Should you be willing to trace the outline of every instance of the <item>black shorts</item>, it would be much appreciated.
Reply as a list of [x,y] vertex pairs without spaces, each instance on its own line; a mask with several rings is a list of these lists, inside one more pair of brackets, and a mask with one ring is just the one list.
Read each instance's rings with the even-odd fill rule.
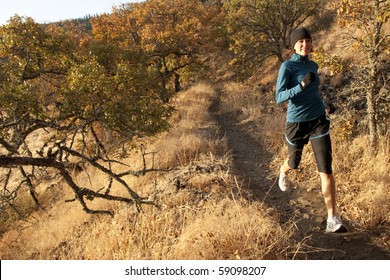
[[304,145],[308,144],[309,139],[312,145],[317,165],[318,171],[323,173],[332,174],[332,150],[330,136],[330,120],[325,115],[314,120],[303,122],[295,122],[293,123],[287,122],[286,127],[286,140],[288,144],[288,151],[289,155],[288,164],[293,169],[297,169],[301,160]]

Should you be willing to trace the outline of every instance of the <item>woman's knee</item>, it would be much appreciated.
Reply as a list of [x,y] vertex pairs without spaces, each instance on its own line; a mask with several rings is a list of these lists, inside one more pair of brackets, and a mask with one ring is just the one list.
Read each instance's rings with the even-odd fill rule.
[[328,195],[332,194],[335,190],[335,182],[333,174],[326,173],[322,172],[320,172],[320,176],[322,185],[322,192],[324,195]]
[[294,160],[289,160],[288,163],[289,167],[294,170],[298,169],[300,161]]
[[299,153],[291,154],[290,155],[288,160],[288,164],[291,169],[298,169],[301,159],[302,154],[301,153],[300,151]]

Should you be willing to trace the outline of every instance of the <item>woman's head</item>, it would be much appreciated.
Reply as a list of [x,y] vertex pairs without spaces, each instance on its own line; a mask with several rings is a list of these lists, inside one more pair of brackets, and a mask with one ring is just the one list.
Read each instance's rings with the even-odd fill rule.
[[312,41],[310,32],[306,29],[306,28],[303,27],[293,30],[290,36],[290,43],[296,53],[305,56],[309,55],[312,50]]

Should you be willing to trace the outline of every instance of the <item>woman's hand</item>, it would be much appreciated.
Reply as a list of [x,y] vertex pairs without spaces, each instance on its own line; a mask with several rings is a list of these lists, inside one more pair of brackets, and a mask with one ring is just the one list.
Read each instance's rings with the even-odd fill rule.
[[315,81],[316,77],[314,73],[312,72],[308,72],[303,78],[301,82],[300,81],[300,86],[303,91],[311,82]]
[[326,111],[327,114],[329,115],[334,113],[336,109],[334,105],[329,101],[325,101],[324,103]]

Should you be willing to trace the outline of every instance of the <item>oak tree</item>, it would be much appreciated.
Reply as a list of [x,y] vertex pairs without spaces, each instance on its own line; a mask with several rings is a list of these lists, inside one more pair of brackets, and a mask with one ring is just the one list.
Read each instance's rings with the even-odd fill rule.
[[[73,190],[75,198],[88,213],[112,213],[106,209],[90,209],[89,200],[100,199],[119,201],[139,206],[144,203],[153,203],[147,199],[140,197],[126,181],[126,176],[132,175],[136,176],[153,171],[155,167],[145,165],[139,170],[133,170],[121,162],[118,153],[132,147],[138,137],[153,135],[168,128],[168,119],[173,109],[159,99],[153,73],[149,70],[148,65],[137,57],[130,59],[131,55],[117,48],[106,48],[107,53],[93,46],[91,39],[87,44],[70,32],[61,27],[39,25],[30,18],[15,16],[7,24],[0,27],[0,53],[3,58],[0,67],[0,137],[1,207],[13,206],[21,189],[27,187],[37,206],[40,206],[35,187],[44,176],[59,176]],[[107,180],[93,184],[76,181],[76,170],[103,174]],[[109,131],[110,141],[105,141],[102,131]],[[122,189],[127,193],[121,196],[116,188]],[[118,165],[122,171],[118,174]]]
[[171,0],[167,1],[157,0],[152,0],[140,3],[125,5],[114,10],[112,14],[92,21],[95,37],[111,44],[120,44],[130,50],[138,50],[148,57],[149,63],[154,69],[161,86],[160,95],[162,100],[167,101],[172,94],[169,90],[168,83],[173,80],[174,92],[181,89],[181,75],[189,71],[191,66],[197,65],[201,67],[205,55],[212,51],[218,41],[215,35],[214,21],[218,20],[219,10],[218,6],[211,6],[204,4],[200,1],[180,0]]
[[[352,46],[363,53],[367,63],[368,75],[363,77],[365,86],[365,93],[367,104],[368,125],[371,145],[375,148],[378,138],[378,119],[380,102],[386,102],[384,98],[386,91],[384,87],[389,78],[385,75],[389,71],[384,69],[384,55],[389,54],[390,42],[389,26],[390,10],[390,0],[371,0],[362,2],[355,0],[342,0],[334,5],[337,10],[339,23],[340,27],[352,27],[355,31],[348,35],[353,41]],[[387,108],[388,104],[384,103]]]
[[232,49],[236,55],[236,62],[240,64],[242,68],[251,68],[255,67],[266,58],[272,56],[276,56],[280,62],[284,62],[284,51],[290,47],[289,37],[292,31],[304,23],[309,18],[317,14],[325,2],[321,0],[308,1],[300,0],[284,0],[280,1],[266,0],[230,0],[223,2],[227,17],[227,23],[231,34],[232,42]]

